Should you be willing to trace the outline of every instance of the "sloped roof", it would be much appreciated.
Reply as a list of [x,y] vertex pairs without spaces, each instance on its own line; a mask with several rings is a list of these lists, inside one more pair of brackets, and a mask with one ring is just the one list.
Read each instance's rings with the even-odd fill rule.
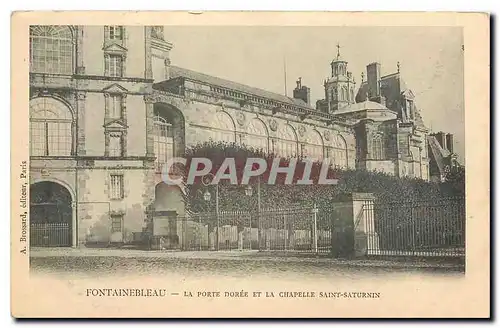
[[432,154],[437,164],[439,170],[442,175],[444,173],[445,163],[445,158],[449,157],[452,154],[447,150],[443,148],[442,148],[435,136],[429,136],[431,135],[427,136],[428,144]]
[[365,110],[387,110],[389,109],[385,106],[379,103],[370,101],[365,101],[357,103],[356,103],[343,107],[339,110],[333,113],[344,113],[360,111]]
[[308,105],[302,100],[289,97],[262,89],[242,84],[206,74],[183,68],[176,66],[170,66],[170,74],[171,78],[182,77],[208,84],[230,89],[244,93],[285,103],[310,109],[315,109]]
[[[401,107],[399,101],[401,94],[406,92],[411,91],[407,86],[403,79],[401,78],[399,73],[394,73],[381,77],[381,89],[383,89],[383,94],[386,98],[388,104],[388,108],[396,112],[400,115],[402,115],[401,111]],[[368,85],[367,80],[361,83],[356,96],[356,102],[362,102],[366,100],[366,96],[368,91]],[[417,105],[414,100],[415,112],[415,122],[417,126],[421,127],[425,127],[424,123]]]

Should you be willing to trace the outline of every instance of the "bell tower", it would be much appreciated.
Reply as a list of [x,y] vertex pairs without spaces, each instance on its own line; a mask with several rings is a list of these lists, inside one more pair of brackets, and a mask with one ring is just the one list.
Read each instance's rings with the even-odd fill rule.
[[343,60],[340,54],[340,45],[337,43],[337,53],[336,58],[333,59],[331,63],[331,77],[324,82],[325,93],[325,97],[328,107],[328,112],[333,112],[355,102],[354,96],[355,82],[351,72],[347,71],[347,61]]

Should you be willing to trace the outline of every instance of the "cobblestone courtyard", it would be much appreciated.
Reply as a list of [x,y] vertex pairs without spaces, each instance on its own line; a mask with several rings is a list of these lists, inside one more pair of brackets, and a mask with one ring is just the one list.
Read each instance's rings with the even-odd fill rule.
[[138,275],[147,275],[153,273],[160,275],[173,273],[189,276],[202,276],[206,275],[239,277],[252,275],[257,276],[269,276],[276,277],[296,275],[302,277],[333,277],[356,278],[393,275],[402,277],[409,274],[438,275],[462,275],[465,267],[452,263],[446,263],[407,261],[373,260],[346,260],[326,258],[314,258],[293,256],[273,256],[269,254],[255,252],[174,252],[98,249],[36,249],[31,252],[30,262],[33,273],[47,273],[57,275],[125,275],[129,274]]

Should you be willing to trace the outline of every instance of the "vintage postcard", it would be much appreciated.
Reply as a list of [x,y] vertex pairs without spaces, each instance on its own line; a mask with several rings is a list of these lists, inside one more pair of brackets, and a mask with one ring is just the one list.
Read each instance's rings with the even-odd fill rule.
[[461,317],[486,318],[490,316],[489,125],[489,15],[478,13],[450,13],[202,12],[16,12],[12,17],[12,208],[11,219],[12,315],[17,318],[286,318],[428,318]]

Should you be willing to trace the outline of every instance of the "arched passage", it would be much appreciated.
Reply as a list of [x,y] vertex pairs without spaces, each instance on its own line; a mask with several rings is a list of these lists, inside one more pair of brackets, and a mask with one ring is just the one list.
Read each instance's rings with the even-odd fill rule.
[[73,221],[72,196],[68,189],[59,183],[51,181],[43,181],[34,183],[30,187],[30,245],[33,247],[46,247],[71,246],[73,241]]

